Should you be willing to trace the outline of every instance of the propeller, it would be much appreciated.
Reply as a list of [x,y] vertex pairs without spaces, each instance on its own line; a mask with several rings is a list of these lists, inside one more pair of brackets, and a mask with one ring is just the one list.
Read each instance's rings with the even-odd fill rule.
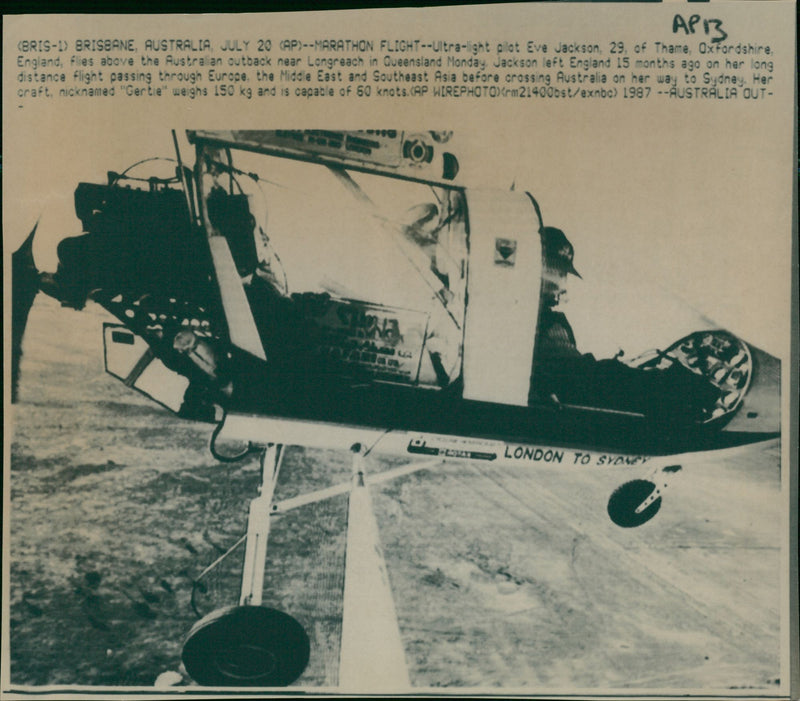
[[40,276],[35,264],[33,256],[33,243],[38,225],[38,221],[17,251],[12,254],[12,370],[11,397],[12,403],[17,401],[20,366],[22,351],[22,342],[29,313],[40,287],[39,280]]

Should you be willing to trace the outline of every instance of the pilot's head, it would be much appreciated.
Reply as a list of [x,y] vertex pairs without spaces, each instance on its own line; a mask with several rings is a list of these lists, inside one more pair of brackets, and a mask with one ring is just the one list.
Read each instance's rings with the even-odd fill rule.
[[567,276],[571,274],[581,277],[573,265],[574,249],[562,230],[552,227],[543,227],[541,231],[543,252],[542,293],[542,300],[545,305],[551,307],[557,306],[566,290]]

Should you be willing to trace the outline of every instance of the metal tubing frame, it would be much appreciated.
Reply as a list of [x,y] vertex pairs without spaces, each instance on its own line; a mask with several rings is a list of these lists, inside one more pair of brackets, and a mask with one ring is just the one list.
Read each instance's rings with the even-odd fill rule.
[[658,499],[662,497],[666,491],[672,479],[662,476],[666,474],[674,475],[682,471],[682,465],[667,465],[669,466],[660,467],[652,471],[645,479],[652,480],[655,486],[651,493],[635,510],[635,514],[640,514]]

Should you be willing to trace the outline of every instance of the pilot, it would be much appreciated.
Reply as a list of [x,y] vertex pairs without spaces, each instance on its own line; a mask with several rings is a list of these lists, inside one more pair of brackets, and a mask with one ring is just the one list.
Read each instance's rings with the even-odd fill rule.
[[574,266],[574,248],[562,230],[552,227],[543,227],[541,231],[543,258],[543,266],[537,334],[529,398],[529,404],[543,399],[584,406],[634,412],[668,423],[690,423],[701,418],[703,408],[713,405],[720,392],[708,379],[685,368],[677,361],[664,370],[634,368],[621,362],[617,358],[597,360],[592,354],[582,354],[577,347],[573,330],[561,308],[565,302],[567,283],[570,275],[581,277]]
[[543,227],[541,232],[543,255],[541,302],[537,333],[537,357],[542,360],[554,357],[581,357],[577,348],[573,331],[564,313],[557,310],[565,298],[567,281],[569,274],[582,278],[574,266],[574,249],[562,230],[552,227]]

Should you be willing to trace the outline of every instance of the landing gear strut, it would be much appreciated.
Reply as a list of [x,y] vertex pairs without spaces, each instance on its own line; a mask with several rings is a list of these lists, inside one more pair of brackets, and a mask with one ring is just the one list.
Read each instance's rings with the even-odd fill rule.
[[239,605],[216,610],[204,617],[192,627],[183,646],[182,659],[188,673],[199,684],[210,686],[243,686],[278,687],[290,685],[303,673],[309,660],[311,642],[301,624],[288,614],[262,605],[264,574],[273,495],[279,472],[283,453],[282,446],[269,444],[262,455],[262,480],[259,496],[251,501],[240,599]]

